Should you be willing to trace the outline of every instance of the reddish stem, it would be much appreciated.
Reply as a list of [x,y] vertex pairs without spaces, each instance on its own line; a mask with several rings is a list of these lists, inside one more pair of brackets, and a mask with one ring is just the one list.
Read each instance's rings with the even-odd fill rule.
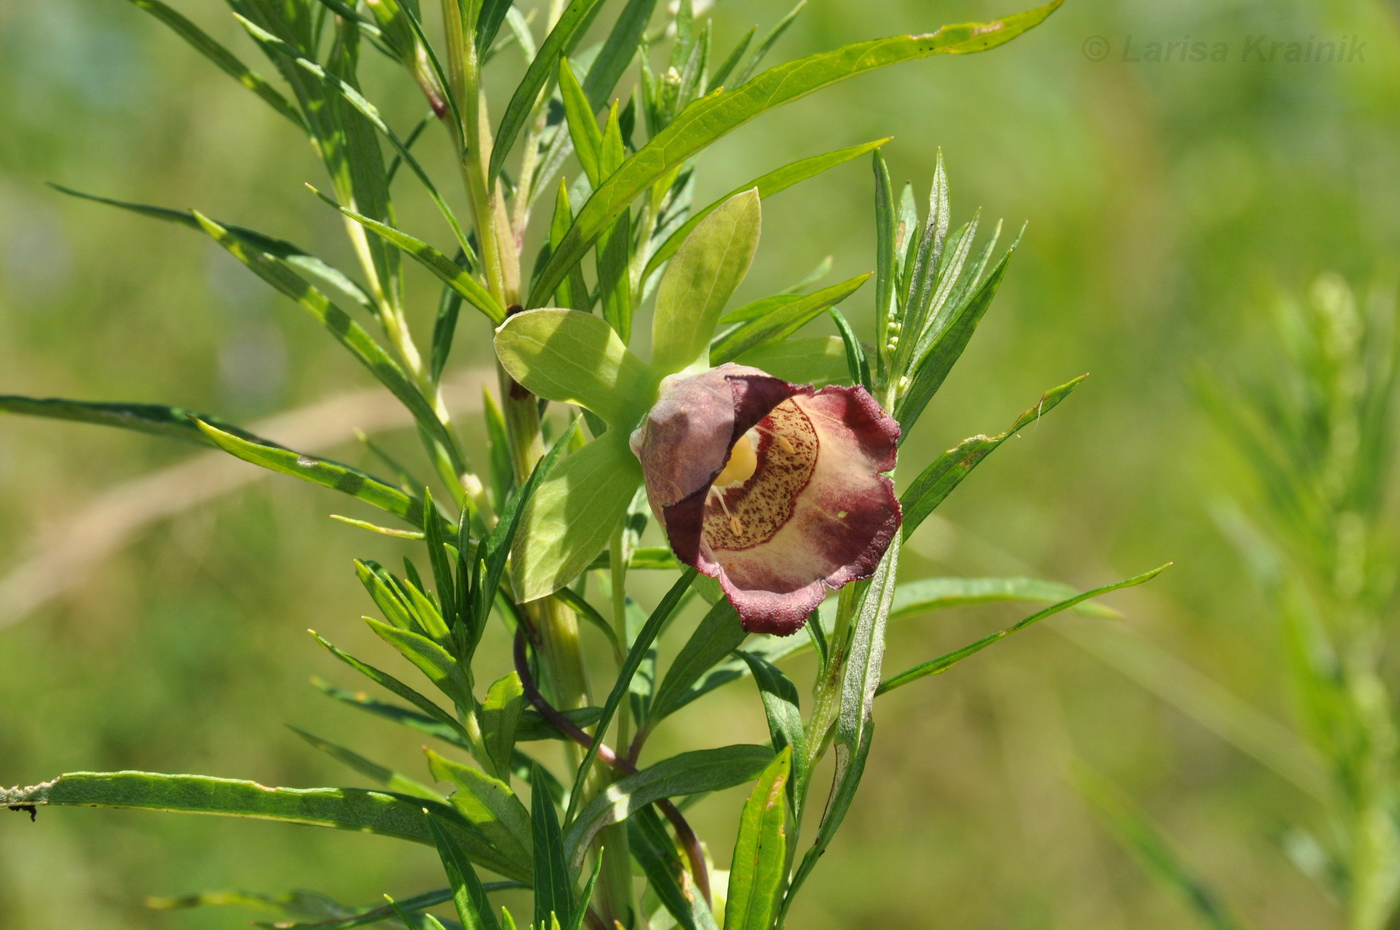
[[[521,680],[524,696],[542,717],[563,735],[587,749],[593,747],[594,739],[544,698],[535,683],[529,667],[526,638],[523,629],[517,629],[514,647],[514,655],[516,670]],[[689,862],[696,885],[708,905],[712,903],[711,890],[702,847],[698,838],[678,808],[668,798],[653,802],[671,824]],[[598,742],[596,755],[598,760],[625,774],[636,774],[638,769],[631,759],[620,758],[606,743]],[[634,746],[639,752],[641,747],[634,740]]]

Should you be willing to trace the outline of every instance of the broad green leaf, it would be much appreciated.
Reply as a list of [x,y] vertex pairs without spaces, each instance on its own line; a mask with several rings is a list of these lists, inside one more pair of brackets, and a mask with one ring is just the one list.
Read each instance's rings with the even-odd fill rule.
[[278,91],[262,77],[248,68],[231,52],[181,14],[159,0],[129,0],[133,5],[149,13],[168,27],[204,56],[244,86],[255,93],[280,114],[305,131],[306,125],[297,109]]
[[880,680],[885,643],[885,628],[894,597],[901,540],[896,538],[880,562],[874,575],[860,593],[840,685],[839,706],[832,737],[835,751],[835,770],[831,792],[813,845],[803,857],[786,892],[783,905],[784,915],[802,885],[826,850],[852,804],[861,780],[873,737],[873,702]]
[[755,367],[792,383],[820,386],[837,383],[847,383],[849,376],[848,358],[845,345],[840,336],[823,337],[797,337],[780,340],[743,353],[734,359],[736,363]]
[[454,904],[464,930],[501,930],[485,891],[458,836],[451,831],[432,813],[425,811],[422,816],[428,829],[433,843],[437,848],[452,890]]
[[574,908],[574,880],[566,859],[561,830],[554,804],[545,791],[532,791],[532,813],[534,860],[534,920],[532,927],[546,925],[552,915],[572,913]]
[[581,809],[578,816],[565,833],[564,842],[574,864],[578,865],[598,831],[607,826],[625,821],[634,812],[657,800],[697,793],[718,791],[751,781],[769,764],[774,754],[768,746],[736,745],[720,748],[682,753],[613,783]]
[[797,688],[781,670],[761,657],[739,650],[737,654],[748,664],[759,690],[769,728],[774,750],[780,752],[791,749],[792,753],[788,793],[795,820],[801,819],[802,802],[806,794],[807,769],[806,762],[807,747]]
[[319,195],[343,214],[408,254],[430,271],[458,295],[484,314],[495,325],[499,325],[506,317],[505,311],[497,300],[459,263],[427,243],[397,229],[326,198]]
[[794,752],[788,745],[773,759],[760,776],[743,809],[730,874],[723,930],[770,930],[780,903],[787,869],[787,789]]
[[511,569],[518,601],[527,602],[550,594],[573,581],[606,546],[614,527],[622,518],[642,478],[640,465],[628,446],[625,430],[613,429],[563,460],[551,470],[524,508],[512,550]]
[[84,806],[138,809],[219,815],[285,822],[378,834],[425,844],[432,843],[421,811],[424,806],[435,808],[452,818],[451,832],[460,833],[455,814],[447,806],[419,799],[406,800],[390,793],[346,788],[269,788],[253,782],[204,776],[172,775],[129,771],[112,773],[72,772],[36,786],[0,789],[0,807]]
[[349,749],[322,739],[296,727],[288,725],[291,730],[312,746],[392,792],[445,804],[445,798],[427,786],[371,761]]
[[[529,119],[539,94],[556,72],[559,60],[575,46],[582,35],[582,31],[598,12],[602,0],[572,0],[540,47],[506,107],[495,135],[487,179],[487,185],[493,185],[516,138]],[[553,291],[558,281],[548,289]]]
[[724,306],[747,273],[757,249],[761,225],[760,194],[755,188],[733,196],[703,219],[684,240],[659,283],[653,327],[653,366],[658,373],[669,374],[707,360],[709,344]]
[[[572,818],[578,799],[582,796],[586,778],[597,755],[599,745],[605,736],[617,710],[630,691],[633,677],[646,659],[653,644],[663,628],[668,624],[682,603],[698,573],[694,568],[687,569],[662,599],[636,636],[620,669],[616,680],[604,705],[603,713],[594,731],[597,737],[588,748],[575,776],[568,816]],[[600,829],[608,824],[599,824]]]
[[489,687],[480,711],[481,725],[484,743],[498,774],[503,780],[507,779],[524,703],[522,682],[518,674],[513,671]]
[[275,446],[270,440],[260,438],[218,418],[176,407],[148,404],[88,402],[56,398],[35,398],[11,395],[0,395],[0,411],[17,414],[120,428],[190,443],[218,448],[217,444],[198,427],[197,421],[212,425],[224,432],[262,445]]
[[682,696],[708,671],[740,645],[747,635],[741,625],[737,614],[728,600],[723,598],[715,604],[701,621],[669,667],[656,693],[647,724],[648,728],[674,710]]
[[1088,375],[1084,375],[1065,384],[1047,391],[1036,405],[1026,411],[1005,432],[993,437],[980,435],[969,438],[941,455],[916,478],[900,497],[903,512],[903,535],[906,540],[933,511],[982,460],[1009,438],[1033,423],[1067,397]]
[[813,320],[830,307],[848,297],[861,287],[871,275],[866,273],[776,307],[766,315],[746,322],[715,340],[710,351],[711,365],[718,365],[733,360],[743,354],[783,340]]
[[436,780],[453,783],[458,789],[448,798],[454,808],[486,838],[500,854],[516,865],[518,874],[532,875],[534,856],[529,812],[507,784],[474,767],[455,762],[425,748],[430,770]]
[[419,528],[425,527],[425,515],[422,502],[383,482],[353,467],[303,454],[274,445],[267,445],[225,432],[201,421],[198,426],[214,445],[237,458],[268,469],[342,492],[397,516]]
[[942,673],[963,660],[995,643],[1048,617],[1075,606],[1082,602],[1109,592],[1141,584],[1154,578],[1168,567],[1170,563],[1123,581],[1088,591],[1050,606],[1008,627],[981,639],[965,647],[915,667],[881,683],[876,694],[882,694],[922,678]]
[[[1074,597],[1079,591],[1066,584],[1025,577],[999,578],[972,578],[936,577],[898,585],[889,619],[893,621],[918,616],[930,611],[974,604],[1022,601],[1053,603]],[[1120,619],[1120,614],[1111,608],[1086,603],[1074,608],[1081,615]]]
[[514,314],[498,331],[495,338],[496,353],[506,371],[528,390],[547,399],[586,407],[614,426],[630,432],[655,398],[657,379],[608,324],[597,316],[577,311],[548,308]]
[[665,240],[650,256],[641,279],[646,280],[674,255],[693,230],[719,207],[741,193],[756,189],[760,198],[766,198],[880,147],[889,141],[889,137],[800,160],[763,175],[731,191],[723,197],[692,214],[688,220]]
[[440,723],[446,725],[464,745],[471,745],[471,741],[461,723],[428,698],[387,673],[367,664],[346,653],[312,631],[313,637],[332,654],[376,683],[409,702]]
[[1074,773],[1074,781],[1082,796],[1093,806],[1105,825],[1129,851],[1135,854],[1147,871],[1165,886],[1180,895],[1192,911],[1212,930],[1244,930],[1246,925],[1238,921],[1219,896],[1202,877],[1184,863],[1153,824],[1108,781],[1079,766]]
[[667,173],[679,167],[711,143],[763,113],[846,78],[892,64],[938,54],[962,54],[982,51],[1001,45],[1039,24],[1064,2],[1055,0],[1041,7],[989,23],[946,26],[933,33],[919,36],[906,35],[855,43],[833,51],[813,55],[771,68],[732,91],[716,91],[690,105],[598,188],[582,208],[573,227],[535,282],[528,305],[539,306],[596,240],[636,198]]
[[428,637],[394,627],[366,616],[365,621],[378,636],[394,647],[460,708],[470,708],[474,706],[471,684],[464,669],[448,651]]

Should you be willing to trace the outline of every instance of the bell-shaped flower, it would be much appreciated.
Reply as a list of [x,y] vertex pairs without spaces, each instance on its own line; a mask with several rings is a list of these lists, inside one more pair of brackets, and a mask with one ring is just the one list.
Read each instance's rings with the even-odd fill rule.
[[796,386],[750,366],[726,364],[701,373],[668,377],[642,426],[632,434],[631,445],[642,465],[649,501],[679,559],[717,580],[749,631],[787,634],[797,631],[830,590],[871,575],[900,527],[901,511],[890,479],[880,473],[894,468],[899,427],[862,387]]

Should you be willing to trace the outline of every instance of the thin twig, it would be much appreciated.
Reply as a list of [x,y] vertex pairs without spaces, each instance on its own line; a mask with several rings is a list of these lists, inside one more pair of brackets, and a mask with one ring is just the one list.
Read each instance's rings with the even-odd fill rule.
[[[514,654],[516,670],[521,680],[524,696],[542,717],[563,735],[586,748],[592,748],[594,739],[545,699],[538,689],[529,668],[526,638],[523,629],[518,629],[515,638]],[[712,903],[710,883],[702,847],[698,838],[678,808],[666,798],[654,803],[671,824],[690,864],[696,885],[708,905]],[[606,743],[599,742],[596,755],[598,760],[625,774],[636,774],[639,770],[631,760],[619,757]]]

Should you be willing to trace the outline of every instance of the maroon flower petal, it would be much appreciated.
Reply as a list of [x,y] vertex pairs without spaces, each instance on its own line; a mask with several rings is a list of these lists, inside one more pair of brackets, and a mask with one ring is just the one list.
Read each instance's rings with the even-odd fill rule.
[[633,436],[633,447],[644,468],[649,500],[679,559],[718,580],[749,631],[789,634],[798,630],[829,590],[871,575],[900,526],[901,514],[891,481],[879,473],[894,468],[899,427],[863,388],[795,386],[752,368],[730,364],[697,375],[671,378],[642,427]]

